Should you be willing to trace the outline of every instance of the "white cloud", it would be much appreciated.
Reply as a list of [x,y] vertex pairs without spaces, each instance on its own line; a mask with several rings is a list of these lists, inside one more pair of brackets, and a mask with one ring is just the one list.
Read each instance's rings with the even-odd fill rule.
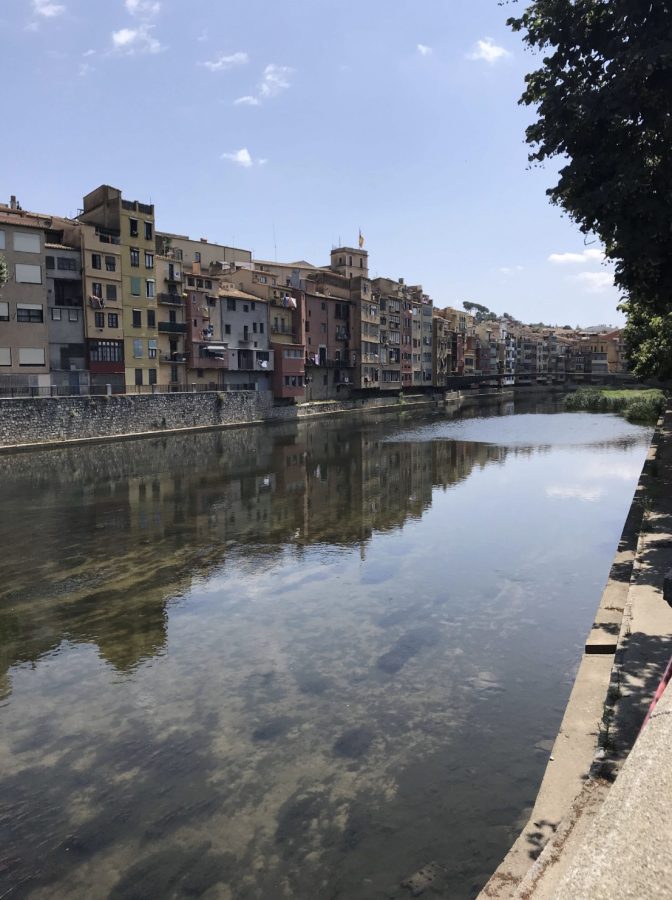
[[555,499],[576,499],[587,502],[594,502],[599,499],[604,495],[604,490],[598,487],[580,486],[564,486],[558,485],[547,487],[545,492],[548,497]]
[[601,293],[613,287],[614,283],[613,274],[609,272],[583,272],[574,276],[574,280],[584,285],[587,291],[591,293]]
[[417,50],[422,56],[426,56],[431,55],[432,51],[432,47],[419,43],[417,45]]
[[505,266],[499,268],[499,272],[505,275],[513,275],[519,272],[522,272],[524,268],[522,265],[516,265],[512,266]]
[[92,56],[96,54],[96,51],[93,49],[89,49],[82,54],[84,58]]
[[66,11],[66,7],[64,5],[46,0],[32,0],[33,10],[35,14],[46,18],[52,18],[61,15]]
[[476,61],[484,61],[491,65],[505,58],[511,56],[511,53],[504,48],[495,44],[492,38],[487,37],[483,40],[478,40],[474,45],[472,51],[467,58]]
[[263,71],[263,76],[256,95],[247,95],[239,97],[234,101],[234,105],[243,105],[258,106],[264,101],[274,97],[290,87],[291,83],[289,77],[294,71],[291,67],[274,64],[268,64]]
[[227,70],[236,66],[246,64],[249,60],[248,53],[239,51],[229,55],[222,55],[217,59],[210,61],[203,62],[202,65],[213,72]]
[[125,0],[125,6],[128,13],[134,16],[149,18],[157,15],[161,8],[161,3],[157,0]]
[[228,160],[244,168],[249,168],[255,165],[265,165],[268,160],[254,160],[246,147],[239,150],[232,152],[223,153],[220,158]]
[[598,249],[587,249],[579,253],[568,252],[566,253],[552,253],[547,260],[553,264],[565,265],[563,264],[584,264],[590,262],[600,262],[604,261],[604,255],[602,251]]
[[145,25],[141,25],[137,28],[123,28],[118,31],[112,33],[112,43],[115,50],[128,54],[141,53],[149,53],[154,54],[160,52],[164,48],[158,40],[151,35],[151,26]]
[[290,87],[289,75],[294,71],[291,67],[270,64],[264,69],[263,78],[259,93],[264,98],[268,98],[273,97]]

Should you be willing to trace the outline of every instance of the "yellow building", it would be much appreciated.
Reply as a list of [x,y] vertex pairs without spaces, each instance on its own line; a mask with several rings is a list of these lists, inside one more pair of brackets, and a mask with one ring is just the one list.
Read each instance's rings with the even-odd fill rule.
[[156,279],[154,259],[155,251],[154,205],[123,199],[120,190],[103,184],[83,198],[84,207],[78,221],[94,226],[97,236],[103,235],[118,252],[121,263],[121,314],[123,334],[123,359],[126,390],[155,385],[158,381],[158,349]]

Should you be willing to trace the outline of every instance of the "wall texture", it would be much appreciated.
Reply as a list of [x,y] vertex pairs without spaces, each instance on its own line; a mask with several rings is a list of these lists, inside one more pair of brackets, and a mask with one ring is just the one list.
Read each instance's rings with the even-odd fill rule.
[[326,415],[379,410],[400,410],[446,403],[451,411],[470,403],[501,402],[510,398],[510,393],[493,392],[486,396],[467,398],[459,392],[443,395],[439,393],[400,398],[388,397],[275,406],[271,392],[218,392],[80,397],[0,399],[0,448],[92,440],[101,440],[128,435],[169,433],[184,430],[214,428],[272,421],[289,422]]
[[273,402],[271,392],[229,392],[222,394],[208,392],[195,394],[184,393],[131,396],[14,399],[0,399],[0,446],[88,439],[124,435],[218,426],[260,421],[268,418]]

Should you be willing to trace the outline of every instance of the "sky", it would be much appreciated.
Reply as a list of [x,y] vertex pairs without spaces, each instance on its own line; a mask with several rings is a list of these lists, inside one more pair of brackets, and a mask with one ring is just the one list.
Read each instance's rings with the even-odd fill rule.
[[25,210],[76,216],[83,195],[103,182],[121,188],[126,198],[155,203],[157,228],[252,250],[256,258],[328,264],[331,246],[356,244],[360,228],[369,252],[370,274],[421,283],[439,307],[473,301],[525,321],[564,325],[622,324],[617,292],[597,241],[588,238],[545,197],[558,168],[528,168],[524,130],[534,112],[518,105],[526,73],[535,67],[535,57],[504,24],[513,9],[494,0],[284,0],[2,0],[0,7],[2,118],[0,149],[0,202],[15,193]]

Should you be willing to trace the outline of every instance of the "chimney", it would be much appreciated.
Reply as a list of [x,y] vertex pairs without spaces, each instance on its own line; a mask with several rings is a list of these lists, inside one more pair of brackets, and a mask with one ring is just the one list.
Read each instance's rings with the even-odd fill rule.
[[10,209],[15,210],[16,210],[18,206],[17,202],[16,197],[15,195],[11,195],[10,200]]

